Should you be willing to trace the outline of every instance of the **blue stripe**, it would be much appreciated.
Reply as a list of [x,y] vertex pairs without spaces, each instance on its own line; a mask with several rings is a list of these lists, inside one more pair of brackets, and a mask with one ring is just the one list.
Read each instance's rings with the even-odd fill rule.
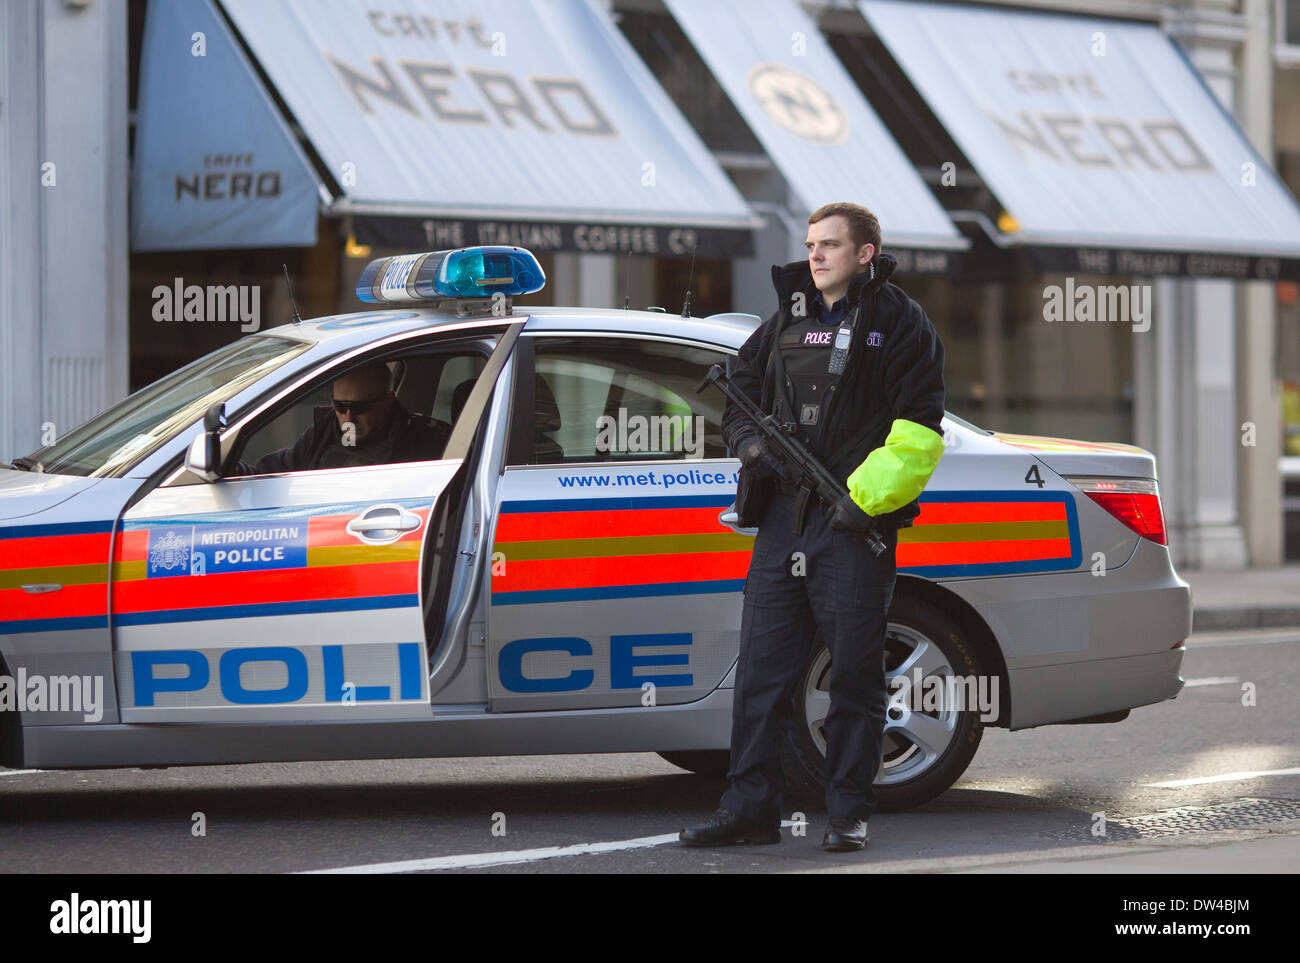
[[644,497],[624,497],[564,499],[522,500],[503,501],[501,508],[501,514],[536,512],[654,509],[712,507],[728,508],[734,501],[734,494],[717,495]]
[[115,617],[116,624],[120,626],[155,624],[318,613],[418,607],[418,594],[346,599],[330,599],[223,606],[122,614]]
[[933,578],[958,576],[963,577],[1012,574],[1027,574],[1052,571],[1061,571],[1078,567],[1079,561],[1074,558],[1059,557],[1054,559],[1044,559],[999,563],[973,563],[945,566],[930,566],[898,567],[897,572]]
[[492,593],[491,600],[492,605],[529,604],[555,602],[684,595],[726,593],[741,592],[745,583],[745,579],[732,579],[692,582],[662,583],[621,586],[609,586],[555,590],[541,590]]
[[1073,495],[1070,491],[1056,490],[1043,491],[1033,490],[1028,491],[1012,490],[984,490],[982,491],[924,491],[918,498],[918,502],[1000,502],[1004,501],[1021,502],[1043,502],[1060,501],[1073,505]]
[[0,635],[50,631],[62,631],[82,629],[107,628],[108,625],[106,615],[70,617],[0,621]]
[[110,521],[97,521],[0,527],[0,539],[68,535],[110,533],[114,522]]

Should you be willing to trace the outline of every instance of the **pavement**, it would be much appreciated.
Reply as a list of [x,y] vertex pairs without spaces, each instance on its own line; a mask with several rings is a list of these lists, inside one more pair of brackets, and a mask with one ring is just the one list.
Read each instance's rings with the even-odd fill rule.
[[1035,860],[1012,865],[953,866],[950,872],[1000,874],[1015,873],[1056,874],[1294,874],[1300,871],[1300,819],[1250,829],[1213,833],[1196,833],[1168,839],[1107,844],[1077,848],[1045,858],[1035,853]]
[[1261,628],[1300,627],[1300,564],[1292,563],[1280,567],[1231,570],[1179,570],[1179,575],[1191,585],[1194,616],[1193,628],[1195,632],[1224,631]]

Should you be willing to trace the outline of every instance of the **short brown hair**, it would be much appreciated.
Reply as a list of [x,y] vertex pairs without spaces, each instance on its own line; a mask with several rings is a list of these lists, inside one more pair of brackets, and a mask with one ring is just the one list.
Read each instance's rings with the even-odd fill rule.
[[879,221],[873,213],[863,206],[849,202],[836,202],[823,205],[811,214],[807,220],[810,225],[832,216],[843,216],[849,224],[850,235],[855,251],[864,244],[871,243],[874,247],[873,262],[880,252],[882,241]]

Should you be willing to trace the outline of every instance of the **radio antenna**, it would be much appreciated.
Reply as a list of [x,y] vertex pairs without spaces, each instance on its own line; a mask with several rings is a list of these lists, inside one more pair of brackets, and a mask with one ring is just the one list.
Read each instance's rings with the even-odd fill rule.
[[691,265],[683,308],[681,315],[682,318],[690,318],[691,292],[691,287],[693,283],[693,274],[694,270],[697,245],[693,245]]
[[293,323],[300,324],[302,320],[298,312],[294,298],[290,279],[286,264],[282,262],[282,267],[286,281],[289,298],[293,312]]
[[624,310],[630,310],[630,258],[633,253],[629,249],[625,263],[624,279],[625,293],[625,297]]

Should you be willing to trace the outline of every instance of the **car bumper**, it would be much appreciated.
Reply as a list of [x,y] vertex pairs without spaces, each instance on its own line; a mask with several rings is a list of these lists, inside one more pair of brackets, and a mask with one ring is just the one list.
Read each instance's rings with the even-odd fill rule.
[[1007,665],[1010,707],[1009,728],[1018,729],[1088,717],[1158,702],[1176,696],[1181,688],[1182,643],[1192,634],[1191,587],[1174,572],[1167,548],[1141,538],[1129,562],[1100,576],[1087,572],[944,582],[942,586],[965,599],[987,623],[999,645]]

